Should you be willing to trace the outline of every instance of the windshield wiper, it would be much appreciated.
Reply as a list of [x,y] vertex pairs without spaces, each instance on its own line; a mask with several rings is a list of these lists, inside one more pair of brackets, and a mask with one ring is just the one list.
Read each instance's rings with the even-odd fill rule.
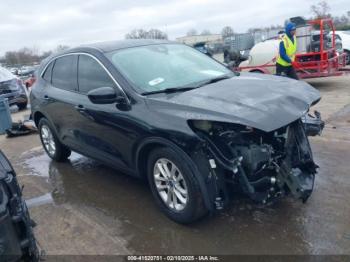
[[201,82],[196,86],[197,88],[200,87],[210,84],[218,82],[222,80],[228,79],[232,77],[231,75],[224,75],[222,76],[221,76],[214,78]]
[[168,88],[162,90],[158,90],[141,93],[141,95],[145,95],[163,93],[171,93],[187,91],[201,87],[209,84],[217,82],[223,80],[228,79],[232,77],[232,75],[223,75],[218,77],[203,81],[195,85],[187,86],[180,87]]
[[171,93],[187,91],[197,88],[198,87],[175,87],[173,88],[167,88],[162,90],[158,90],[146,92],[141,93],[141,95],[157,94],[160,93]]

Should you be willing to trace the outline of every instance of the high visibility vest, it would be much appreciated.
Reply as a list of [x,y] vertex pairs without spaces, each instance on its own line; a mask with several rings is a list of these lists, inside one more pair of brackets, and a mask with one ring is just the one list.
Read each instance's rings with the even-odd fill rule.
[[[287,35],[284,35],[281,40],[283,42],[286,52],[287,56],[292,60],[290,61],[295,61],[295,56],[297,49],[297,43],[296,38],[297,37],[293,36],[294,40],[294,44]],[[279,53],[276,62],[281,65],[284,66],[290,66],[291,64],[282,59],[282,58]]]

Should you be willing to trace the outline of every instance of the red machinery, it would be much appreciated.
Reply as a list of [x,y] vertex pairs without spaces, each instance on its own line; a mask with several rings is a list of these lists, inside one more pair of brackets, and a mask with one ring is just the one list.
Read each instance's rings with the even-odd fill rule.
[[[350,70],[346,68],[346,53],[339,54],[336,48],[335,31],[332,19],[315,19],[307,22],[307,26],[310,28],[319,30],[319,44],[317,43],[317,47],[312,48],[308,47],[308,49],[303,52],[298,52],[296,55],[296,60],[297,64],[296,69],[297,73],[300,78],[311,78],[333,76],[338,76],[344,74],[344,72]],[[276,61],[276,57],[273,57],[271,61],[262,65],[256,65],[242,66],[238,67],[238,71],[258,71],[262,73],[273,73]],[[308,38],[310,43],[313,41],[311,31],[309,34],[303,35],[297,35],[297,38]],[[329,37],[331,37],[331,41],[329,43]]]

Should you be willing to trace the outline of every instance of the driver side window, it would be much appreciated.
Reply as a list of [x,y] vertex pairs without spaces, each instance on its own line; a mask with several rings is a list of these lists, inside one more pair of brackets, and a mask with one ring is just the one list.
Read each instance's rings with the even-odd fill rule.
[[85,55],[79,55],[78,68],[78,84],[80,93],[87,94],[91,90],[102,87],[115,87],[115,84],[111,78],[100,64],[93,58],[89,56]]

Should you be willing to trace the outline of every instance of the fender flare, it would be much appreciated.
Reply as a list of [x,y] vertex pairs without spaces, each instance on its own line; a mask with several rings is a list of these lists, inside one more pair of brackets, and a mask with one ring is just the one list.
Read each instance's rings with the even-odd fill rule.
[[47,119],[51,125],[54,130],[52,130],[56,133],[55,134],[60,141],[62,144],[62,142],[59,136],[58,137],[58,133],[56,127],[53,123],[53,122],[49,116],[41,111],[37,110],[38,111],[32,112],[32,117],[38,129],[39,120],[37,124],[36,122],[37,122],[35,118],[35,115],[38,113],[42,115],[43,115],[43,117]]
[[[164,146],[168,147],[175,151],[180,157],[184,159],[189,166],[192,171],[198,182],[203,199],[204,203],[208,210],[214,211],[214,199],[210,199],[208,190],[208,186],[206,185],[204,173],[202,175],[197,166],[190,156],[186,152],[173,142],[167,139],[160,137],[150,137],[142,141],[136,151],[135,160],[138,176],[142,177],[139,170],[140,162],[140,154],[143,149],[148,145],[152,144]],[[208,171],[209,173],[209,168]]]

